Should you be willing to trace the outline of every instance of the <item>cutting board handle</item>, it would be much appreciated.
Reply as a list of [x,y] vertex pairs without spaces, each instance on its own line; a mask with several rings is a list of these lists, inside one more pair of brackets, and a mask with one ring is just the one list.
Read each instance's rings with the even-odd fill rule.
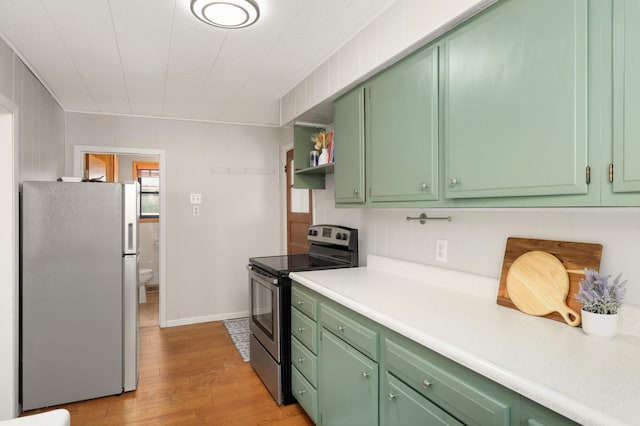
[[568,325],[575,327],[581,324],[581,316],[576,311],[565,305],[556,310],[561,315]]

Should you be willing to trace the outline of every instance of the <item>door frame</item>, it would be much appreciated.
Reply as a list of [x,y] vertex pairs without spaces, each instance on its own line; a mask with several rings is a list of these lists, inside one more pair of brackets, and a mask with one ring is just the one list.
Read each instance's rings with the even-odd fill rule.
[[[281,227],[282,231],[281,238],[281,253],[287,254],[287,231],[288,233],[287,224],[287,183],[288,185],[285,169],[287,165],[286,158],[288,151],[294,149],[294,144],[292,143],[281,145],[279,160],[280,168],[280,182],[281,214]],[[312,217],[311,224],[315,223],[315,197],[312,197],[312,202],[311,209]],[[293,137],[292,132],[290,137]],[[291,127],[291,133],[293,130]]]
[[292,149],[294,149],[294,145],[292,141],[291,143],[283,145],[282,144],[279,157],[280,169],[280,183],[279,181],[281,204],[281,228],[282,232],[281,239],[281,253],[287,253],[287,196],[286,191],[287,175],[285,169],[287,165],[286,160],[287,152]]
[[[7,208],[0,209],[0,221],[1,235],[9,235],[7,239],[0,240],[0,283],[7,283],[0,286],[0,340],[4,342],[8,341],[8,349],[0,352],[0,420],[17,417],[20,411],[19,400],[19,283],[19,193],[18,160],[19,155],[18,142],[18,106],[0,93],[0,199],[9,200]],[[4,143],[3,139],[7,139],[10,143]]]
[[166,238],[167,211],[166,207],[167,193],[167,179],[166,154],[164,149],[131,148],[82,145],[74,145],[74,160],[73,164],[74,176],[83,176],[83,158],[85,153],[124,154],[128,155],[155,156],[159,157],[160,181],[160,200],[166,200],[160,203],[160,219],[159,223],[160,237],[159,260],[159,326],[162,328],[167,327],[166,314],[166,255],[167,251]]

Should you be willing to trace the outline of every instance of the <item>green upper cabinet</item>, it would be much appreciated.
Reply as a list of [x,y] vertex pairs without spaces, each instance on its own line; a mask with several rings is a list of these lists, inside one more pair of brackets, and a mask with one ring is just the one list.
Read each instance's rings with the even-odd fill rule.
[[[372,78],[368,86],[367,111],[366,155],[367,159],[367,181],[370,202],[387,201],[420,201],[438,200],[438,48],[434,46],[420,51]],[[337,162],[342,160],[339,156]]]
[[[444,130],[445,164],[444,179],[445,197],[450,198],[470,198],[582,194],[588,193],[586,177],[587,157],[587,0],[505,0],[445,37],[443,42]],[[640,34],[640,30],[630,30],[629,34]],[[635,71],[639,70],[640,62],[636,62]],[[640,106],[640,101],[636,100],[636,111]],[[640,123],[635,131],[640,132]]]
[[640,2],[636,0],[614,0],[614,98],[613,149],[613,192],[635,192],[640,191],[640,43]]
[[359,88],[350,92],[335,102],[335,118],[334,122],[335,132],[335,141],[334,154],[337,159],[334,166],[335,184],[335,203],[363,203],[365,199],[365,157],[364,153],[365,145],[364,112],[364,88]]

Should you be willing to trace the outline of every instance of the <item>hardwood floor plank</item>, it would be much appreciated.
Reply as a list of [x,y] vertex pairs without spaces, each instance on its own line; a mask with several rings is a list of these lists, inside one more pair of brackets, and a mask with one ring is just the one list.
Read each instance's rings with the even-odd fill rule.
[[102,426],[121,425],[144,426],[185,425],[263,425],[306,426],[314,425],[297,403],[278,407],[248,362],[242,360],[221,321],[161,329],[157,325],[140,328],[141,349],[139,382],[137,391],[23,413],[29,415],[55,408],[65,408],[70,411],[72,425],[91,425]]

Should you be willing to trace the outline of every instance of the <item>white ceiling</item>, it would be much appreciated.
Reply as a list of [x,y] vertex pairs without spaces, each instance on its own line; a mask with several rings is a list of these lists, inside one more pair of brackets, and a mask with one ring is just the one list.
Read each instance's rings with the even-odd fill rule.
[[51,91],[66,111],[151,116],[271,125],[279,125],[279,99],[385,9],[396,0],[257,0],[261,10],[260,20],[254,26],[243,29],[225,30],[204,24],[190,13],[190,0],[0,0],[0,33]]

